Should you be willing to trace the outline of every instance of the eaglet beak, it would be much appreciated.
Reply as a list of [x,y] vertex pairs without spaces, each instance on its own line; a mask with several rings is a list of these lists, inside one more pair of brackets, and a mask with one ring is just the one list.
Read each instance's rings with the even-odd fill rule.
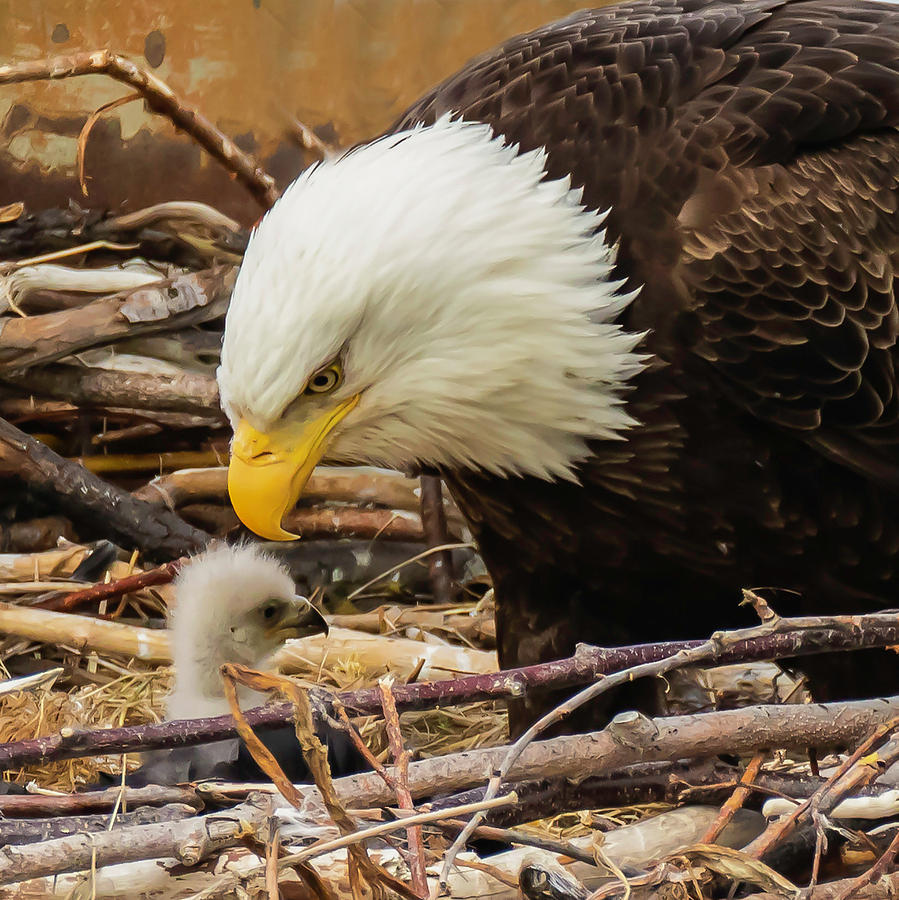
[[242,418],[234,432],[228,477],[228,489],[234,510],[243,523],[255,533],[269,540],[294,540],[299,536],[282,529],[281,522],[286,513],[293,508],[313,470],[325,451],[330,433],[340,420],[355,407],[359,399],[357,395],[331,408],[314,419],[298,423],[286,423],[267,433],[259,432]]
[[328,624],[324,618],[309,602],[305,597],[297,596],[283,617],[272,627],[273,635],[280,643],[289,639],[299,639],[318,634],[328,635],[329,631]]

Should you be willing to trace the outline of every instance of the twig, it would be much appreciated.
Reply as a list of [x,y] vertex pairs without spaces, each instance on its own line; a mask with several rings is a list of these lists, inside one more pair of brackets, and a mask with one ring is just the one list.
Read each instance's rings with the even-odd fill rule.
[[[399,711],[424,709],[478,700],[520,697],[530,689],[551,686],[565,687],[592,680],[601,675],[649,660],[664,659],[685,648],[704,646],[703,642],[691,641],[642,645],[608,649],[587,647],[565,660],[501,672],[426,683],[394,686],[394,693]],[[173,746],[185,746],[233,738],[236,732],[230,715],[178,722],[79,732],[67,740],[55,735],[0,745],[0,769],[74,757]],[[899,614],[879,613],[870,615],[784,619],[784,632],[728,643],[718,659],[719,663],[788,657],[852,648],[861,649],[899,644]],[[380,693],[375,687],[337,694],[340,702],[355,715],[377,715],[381,709]],[[247,719],[253,726],[282,725],[291,720],[292,710],[289,704],[279,704],[247,711]]]
[[[596,863],[592,853],[588,852],[569,841],[558,841],[548,838],[543,835],[517,829],[503,828],[487,825],[481,825],[475,830],[474,837],[506,843],[512,845],[529,846],[534,847],[592,865]],[[447,822],[441,822],[438,826],[442,829],[457,833],[465,827],[467,822],[457,819],[453,819]]]
[[334,712],[356,748],[367,763],[384,781],[387,786],[396,791],[398,786],[394,778],[375,756],[363,740],[357,729],[350,720],[343,706],[337,698],[333,702]]
[[280,862],[282,867],[307,860],[386,834],[412,827],[440,821],[448,817],[457,817],[484,810],[514,805],[518,798],[514,793],[500,797],[433,812],[423,812],[394,821],[380,823],[331,840],[316,843],[294,854],[283,857]]
[[[844,796],[859,785],[866,778],[878,772],[871,759],[866,760],[867,766],[857,766],[873,748],[899,727],[899,718],[893,717],[874,729],[855,751],[844,761],[813,795],[795,808],[790,814],[770,823],[764,832],[745,848],[747,854],[759,860],[796,830],[799,824],[809,819],[814,812],[828,812]],[[893,747],[890,752],[899,753],[899,747]]]
[[[389,745],[393,756],[396,775],[395,786],[398,806],[402,810],[414,810],[414,805],[408,785],[408,775],[410,756],[404,745],[400,727],[399,716],[392,690],[392,678],[381,678],[378,683],[382,699],[382,705]],[[421,827],[409,826],[407,830],[408,853],[406,857],[410,870],[413,890],[424,900],[429,894],[426,871],[425,853]]]
[[[239,731],[260,768],[271,778],[282,794],[296,809],[303,810],[306,800],[289,781],[270,752],[254,734],[243,717],[237,701],[236,684],[241,683],[254,690],[267,691],[276,690],[289,698],[294,707],[294,722],[297,736],[307,765],[329,814],[342,835],[353,837],[357,834],[355,824],[337,795],[332,778],[326,750],[315,732],[311,705],[307,692],[285,677],[258,672],[237,664],[225,664],[222,669],[228,702],[238,722]],[[408,887],[370,859],[364,847],[354,841],[348,845],[350,883],[355,900],[363,900],[370,886],[381,885],[410,900],[419,900]],[[285,859],[281,859],[281,866],[286,865]]]
[[356,589],[348,595],[347,599],[351,600],[380,581],[388,577],[405,566],[426,558],[436,553],[458,549],[469,549],[474,547],[473,544],[461,542],[433,546],[385,571]]
[[[496,796],[502,781],[529,743],[545,730],[595,698],[615,687],[645,677],[657,677],[678,668],[703,663],[720,662],[724,650],[735,643],[790,630],[787,620],[773,617],[761,625],[746,629],[715,633],[707,642],[692,648],[682,650],[670,657],[638,665],[599,679],[543,716],[526,730],[512,746],[500,765],[492,774],[485,797],[487,799]],[[443,863],[439,880],[441,888],[445,888],[455,858],[465,845],[474,829],[482,822],[484,816],[476,814],[469,823],[468,829],[460,834],[448,850]]]
[[139,99],[143,96],[139,92],[117,98],[104,104],[89,115],[79,135],[77,145],[77,166],[79,183],[84,197],[88,197],[88,191],[85,173],[85,164],[87,140],[94,126],[102,117],[105,113]]
[[273,180],[258,164],[195,109],[182,102],[171,88],[155,75],[144,68],[107,50],[52,57],[37,61],[0,66],[0,84],[18,83],[26,81],[64,78],[92,74],[105,74],[136,89],[145,99],[150,108],[165,115],[179,128],[188,134],[221,163],[251,192],[263,208],[269,208],[280,195]]
[[135,499],[125,491],[102,480],[75,463],[69,462],[41,443],[0,418],[0,471],[15,475],[37,489],[55,492],[61,506],[73,516],[90,519],[93,528],[117,538],[124,538],[127,544],[138,547],[151,555],[166,557],[181,557],[186,551],[202,549],[210,539],[205,533],[189,525],[174,513]]
[[[450,541],[442,496],[442,484],[439,476],[429,475],[421,475],[420,486],[421,493],[420,508],[421,519],[427,545],[430,549],[445,545]],[[450,550],[442,550],[427,557],[434,598],[437,603],[447,604],[453,602],[456,594],[452,556]]]
[[713,845],[721,833],[736,813],[743,805],[753,791],[753,785],[758,775],[765,757],[764,751],[755,754],[743,773],[738,786],[730,797],[721,808],[719,815],[698,843]]
[[91,868],[93,862],[98,867],[119,863],[158,858],[176,858],[186,865],[195,865],[210,854],[238,844],[248,835],[263,829],[271,814],[272,798],[263,794],[253,794],[246,802],[232,809],[174,822],[144,825],[93,834],[80,834],[24,846],[9,846],[0,848],[0,885],[8,883]]
[[41,608],[59,611],[71,611],[89,603],[112,599],[153,586],[171,583],[181,568],[187,561],[187,557],[183,557],[152,569],[105,583],[98,583],[84,590],[72,592],[60,597],[51,598],[36,605]]

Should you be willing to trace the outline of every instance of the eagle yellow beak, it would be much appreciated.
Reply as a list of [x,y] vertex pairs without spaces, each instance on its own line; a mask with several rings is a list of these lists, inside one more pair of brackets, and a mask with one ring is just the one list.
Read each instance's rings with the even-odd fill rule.
[[282,529],[281,522],[287,512],[293,508],[313,470],[325,451],[328,435],[341,419],[354,408],[360,398],[356,395],[309,421],[285,424],[267,433],[257,431],[246,420],[240,420],[233,439],[228,478],[228,489],[234,510],[243,523],[255,533],[269,540],[293,540],[300,537]]

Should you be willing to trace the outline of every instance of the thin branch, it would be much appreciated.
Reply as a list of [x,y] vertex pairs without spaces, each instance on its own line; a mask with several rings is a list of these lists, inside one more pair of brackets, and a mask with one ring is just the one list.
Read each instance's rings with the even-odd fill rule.
[[168,85],[147,69],[107,50],[51,57],[41,60],[0,66],[0,84],[71,77],[94,74],[104,74],[137,90],[144,98],[151,109],[168,117],[174,125],[189,135],[222,164],[251,192],[263,208],[269,209],[280,196],[273,179],[258,164],[198,111],[182,101]]
[[[439,476],[429,475],[422,475],[420,479],[420,514],[426,542],[430,548],[446,545],[450,541],[442,495],[442,484]],[[452,554],[450,550],[441,550],[428,557],[428,563],[434,598],[437,603],[447,604],[452,602],[457,592],[454,578]]]
[[760,752],[755,754],[743,773],[738,786],[731,795],[721,809],[718,816],[698,843],[707,844],[714,844],[721,833],[736,813],[743,805],[753,791],[753,785],[758,775],[765,758],[765,752]]
[[181,568],[188,561],[186,556],[152,569],[105,583],[98,583],[87,589],[52,598],[35,605],[41,608],[57,611],[71,611],[90,603],[117,598],[125,594],[135,592],[149,587],[171,583]]
[[85,172],[85,164],[87,140],[94,126],[102,117],[106,113],[141,98],[142,94],[138,92],[117,98],[104,104],[89,115],[79,135],[77,145],[77,165],[79,182],[83,196],[88,198],[88,190]]
[[[885,880],[897,858],[899,854],[899,832],[897,832],[888,847],[871,868],[850,883],[836,896],[835,900],[849,900],[864,888],[878,884]],[[885,892],[883,896],[890,896],[893,892]]]
[[[383,712],[389,744],[393,758],[396,773],[395,786],[398,806],[401,810],[414,811],[414,805],[408,785],[408,775],[410,755],[404,746],[396,703],[392,690],[392,678],[382,678],[378,684],[382,699]],[[425,853],[421,827],[409,826],[407,830],[408,853],[407,860],[410,870],[413,890],[424,900],[429,894],[426,871]]]
[[757,859],[762,858],[794,832],[799,825],[808,820],[817,812],[827,813],[845,796],[878,773],[877,763],[888,763],[899,757],[899,742],[892,741],[872,759],[867,756],[872,749],[883,741],[899,727],[899,717],[894,717],[878,726],[833,773],[812,796],[796,807],[790,814],[770,823],[764,832],[745,848],[747,854]]

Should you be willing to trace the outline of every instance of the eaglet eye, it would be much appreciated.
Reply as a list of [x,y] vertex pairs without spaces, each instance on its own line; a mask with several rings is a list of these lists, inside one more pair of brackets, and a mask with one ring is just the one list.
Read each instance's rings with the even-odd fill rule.
[[317,371],[310,379],[306,388],[306,393],[326,393],[335,389],[340,383],[342,379],[342,369],[338,363],[333,363]]
[[278,615],[281,605],[279,601],[271,601],[263,607],[262,612],[263,618],[267,621],[271,621]]

